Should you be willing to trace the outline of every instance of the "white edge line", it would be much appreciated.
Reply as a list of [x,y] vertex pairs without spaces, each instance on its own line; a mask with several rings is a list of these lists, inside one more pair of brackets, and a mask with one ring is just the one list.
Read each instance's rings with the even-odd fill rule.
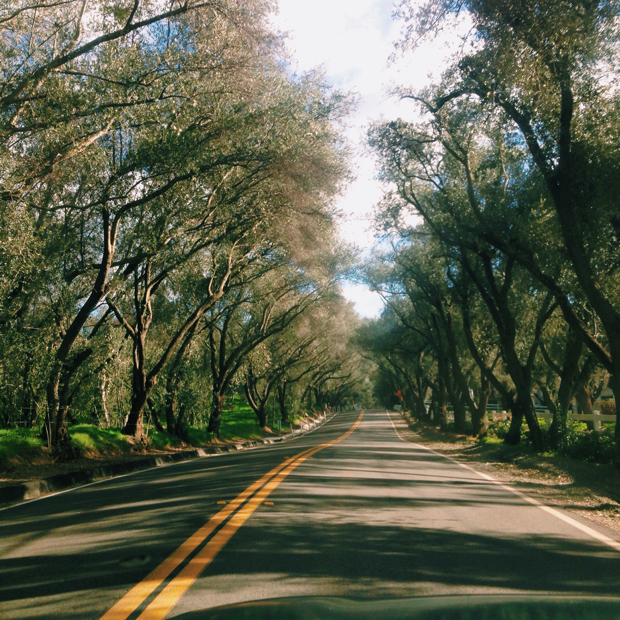
[[[167,467],[184,464],[204,458],[220,457],[239,453],[239,451],[229,451],[227,452],[200,455],[195,459],[191,459],[170,463],[165,463],[144,469],[139,469],[129,473],[106,477],[100,479],[86,484],[78,485],[59,491],[43,494],[38,497],[13,504],[0,509],[0,512],[2,512],[63,494],[93,486],[101,483],[119,479],[137,474],[144,473],[162,467]],[[314,428],[307,432],[295,437],[291,437],[291,440],[304,437],[321,428],[328,422],[336,416],[339,412],[335,412],[330,418],[326,418],[321,424],[317,424]],[[261,448],[280,448],[283,442],[274,442],[248,447],[241,451],[245,452]]]
[[559,510],[551,507],[502,482],[463,463],[452,457],[440,453],[423,445],[408,441],[401,436],[396,427],[387,409],[386,414],[392,425],[397,436],[403,441],[444,458],[490,482],[511,493],[570,525],[597,540],[620,552],[620,542],[616,541],[568,516]]

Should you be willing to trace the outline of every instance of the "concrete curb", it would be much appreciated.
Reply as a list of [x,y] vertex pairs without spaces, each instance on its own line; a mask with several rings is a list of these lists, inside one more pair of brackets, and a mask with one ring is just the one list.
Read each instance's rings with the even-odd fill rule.
[[186,462],[198,458],[282,442],[287,439],[300,437],[308,431],[316,428],[329,420],[333,416],[318,419],[308,426],[306,431],[295,435],[290,434],[245,442],[220,446],[213,446],[175,453],[158,455],[123,463],[104,465],[90,469],[60,474],[43,479],[4,487],[0,487],[0,503],[17,503],[23,501],[35,499],[44,495],[91,483],[95,481],[128,474],[137,471],[159,467],[174,463]]

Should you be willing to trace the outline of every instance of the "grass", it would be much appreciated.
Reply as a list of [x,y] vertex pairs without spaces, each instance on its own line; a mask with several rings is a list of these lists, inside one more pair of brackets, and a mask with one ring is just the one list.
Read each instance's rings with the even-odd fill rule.
[[[78,424],[68,427],[72,442],[79,454],[92,458],[96,457],[128,454],[132,449],[132,444],[127,436],[123,435],[119,429],[105,429],[92,424]],[[40,458],[49,458],[45,451],[46,443],[40,438],[38,429],[0,429],[0,469],[10,468],[12,464],[33,462]],[[229,408],[223,412],[220,434],[220,439],[226,441],[239,440],[244,441],[265,438],[269,433],[258,426],[257,417],[243,397],[235,395]],[[148,433],[149,449],[160,450],[184,447],[180,439],[151,427]],[[206,432],[204,428],[188,428],[187,433],[190,446],[199,447],[212,442],[215,438],[214,434]],[[274,434],[278,434],[277,423],[270,427]],[[290,432],[290,427],[283,427],[282,432]]]
[[192,427],[187,429],[187,432],[189,440],[189,445],[195,447],[199,447],[203,445],[208,442],[210,435],[205,429],[201,429]]
[[503,440],[498,437],[494,436],[485,436],[478,439],[481,444],[488,445],[494,445],[503,444]]
[[93,455],[115,454],[129,452],[132,448],[126,436],[122,435],[119,429],[104,429],[92,424],[79,424],[74,426],[71,426],[69,430],[73,443],[81,449],[85,455]]
[[[220,433],[221,440],[250,440],[263,438],[269,435],[258,424],[258,420],[254,412],[243,397],[235,395],[232,401],[232,407],[223,411]],[[282,428],[282,432],[290,432],[291,426],[294,422],[294,416],[290,415],[290,423]],[[268,425],[274,434],[278,434],[277,422]],[[214,438],[214,434],[208,434],[209,438]],[[273,419],[270,413],[268,420]]]
[[[237,396],[233,398],[232,408],[223,411],[220,432],[220,439],[225,440],[242,439],[246,440],[259,439],[265,437],[266,433],[258,425],[258,420],[254,412],[244,399]],[[214,437],[213,433],[208,436]]]
[[29,429],[2,429],[0,432],[0,468],[5,468],[9,466],[12,461],[29,461],[42,454],[42,449],[46,444],[38,435],[38,431]]

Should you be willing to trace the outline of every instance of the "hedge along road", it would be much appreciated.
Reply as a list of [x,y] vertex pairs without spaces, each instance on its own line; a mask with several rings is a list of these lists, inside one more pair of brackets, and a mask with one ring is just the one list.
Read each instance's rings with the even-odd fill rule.
[[0,512],[0,618],[169,618],[191,611],[245,600],[298,595],[339,595],[378,598],[439,594],[513,592],[517,591],[619,595],[620,555],[617,534],[556,509],[548,513],[526,496],[417,445],[401,440],[386,412],[342,413],[313,433],[286,444],[189,462],[110,480]]

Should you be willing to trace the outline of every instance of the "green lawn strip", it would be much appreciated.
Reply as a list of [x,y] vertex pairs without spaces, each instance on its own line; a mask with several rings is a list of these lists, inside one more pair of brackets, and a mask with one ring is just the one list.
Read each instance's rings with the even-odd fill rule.
[[256,415],[249,405],[243,400],[236,397],[233,402],[233,409],[228,409],[223,411],[220,432],[220,439],[225,441],[236,440],[250,440],[261,439],[269,435],[263,429],[258,426],[258,419]]
[[70,427],[69,431],[74,444],[79,447],[86,456],[94,456],[110,454],[121,454],[130,452],[132,447],[125,436],[121,433],[120,429],[104,429],[92,424],[79,424]]
[[37,430],[23,429],[0,429],[0,469],[4,469],[10,466],[11,462],[29,462],[42,454],[42,449],[46,443],[39,437]]
[[[273,434],[267,432],[258,426],[258,419],[255,413],[243,398],[236,396],[233,400],[233,408],[223,410],[222,421],[220,431],[220,439],[225,441],[236,440],[252,440],[264,438],[280,434],[277,424],[277,421],[273,421],[271,414],[267,417],[269,421],[268,426],[271,430]],[[291,433],[292,424],[303,419],[303,415],[292,416],[291,422],[281,427],[281,434]],[[215,436],[210,434],[211,439]]]
[[[219,441],[212,433],[207,433],[205,429],[191,427],[186,430],[190,442],[184,444],[180,439],[152,427],[148,428],[148,440],[149,448],[155,450],[179,449],[187,446],[196,447],[231,441],[251,441],[279,435],[277,425],[269,415],[271,434],[259,427],[256,415],[243,398],[236,395],[232,402],[232,407],[223,412]],[[131,453],[133,447],[128,437],[122,434],[119,428],[108,429],[92,424],[78,424],[68,427],[72,442],[85,457],[117,456]],[[40,436],[40,429],[0,429],[0,470],[10,468],[12,463],[32,463],[42,457],[49,458],[45,451],[46,443]],[[290,423],[281,428],[281,434],[291,433]],[[301,420],[301,416],[296,416],[295,421]]]

